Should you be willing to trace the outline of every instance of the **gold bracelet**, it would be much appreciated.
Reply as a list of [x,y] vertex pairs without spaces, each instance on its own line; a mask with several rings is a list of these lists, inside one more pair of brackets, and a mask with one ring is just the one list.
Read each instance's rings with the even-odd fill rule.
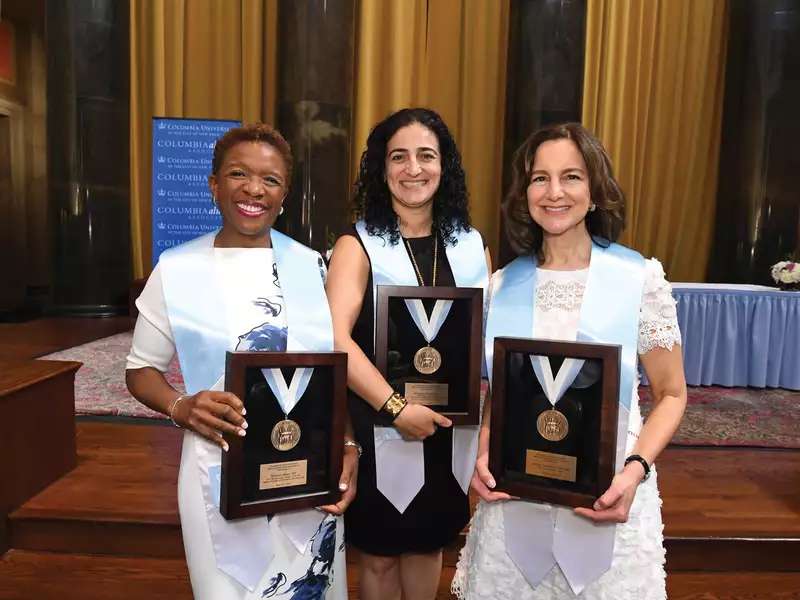
[[187,397],[184,395],[180,395],[172,401],[168,410],[168,415],[170,420],[174,426],[178,428],[182,428],[174,419],[174,411],[179,402]]
[[380,410],[388,414],[392,421],[396,419],[402,411],[407,405],[407,401],[402,395],[397,392],[393,392],[386,401]]

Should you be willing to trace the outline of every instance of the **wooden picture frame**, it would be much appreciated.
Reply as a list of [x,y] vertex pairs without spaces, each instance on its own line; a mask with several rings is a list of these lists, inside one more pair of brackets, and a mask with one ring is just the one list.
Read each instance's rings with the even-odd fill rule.
[[[496,490],[524,499],[572,507],[592,507],[597,498],[607,490],[614,476],[618,423],[621,347],[616,345],[542,340],[527,338],[497,337],[494,342],[489,468],[497,482]],[[591,377],[583,377],[580,389],[577,383],[571,385],[554,407],[549,403],[530,365],[530,356],[545,356],[549,362],[569,358],[583,359]],[[563,440],[551,441],[538,429],[543,409],[563,410],[568,432]]]
[[[347,354],[342,352],[228,352],[226,359],[225,389],[240,398],[245,404],[248,427],[246,436],[223,434],[230,449],[222,454],[220,502],[220,512],[228,520],[304,509],[338,502],[341,496],[338,485],[343,463],[347,384]],[[297,447],[285,452],[271,444],[270,432],[277,421],[284,418],[283,412],[261,373],[261,369],[278,368],[287,371],[309,366],[314,369],[307,389],[288,417],[299,422],[301,433]],[[281,483],[275,474],[288,473],[292,484]],[[295,483],[303,476],[303,483]]]
[[[435,399],[428,407],[450,418],[454,425],[478,425],[480,421],[480,389],[482,349],[483,290],[479,288],[464,288],[441,286],[393,286],[378,285],[376,299],[375,352],[376,367],[395,390],[412,402],[414,395]],[[420,373],[413,365],[413,352],[427,344],[406,309],[395,309],[394,304],[408,299],[431,300],[453,300],[453,305],[439,333],[429,344],[441,350],[441,369],[431,374]],[[416,386],[414,394],[409,393],[409,385]],[[435,394],[428,394],[427,389],[435,389]]]

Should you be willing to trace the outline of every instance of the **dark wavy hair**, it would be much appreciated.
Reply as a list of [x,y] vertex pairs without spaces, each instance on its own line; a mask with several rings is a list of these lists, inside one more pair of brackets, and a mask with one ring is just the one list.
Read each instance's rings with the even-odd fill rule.
[[442,169],[440,184],[434,195],[432,233],[436,231],[443,242],[454,244],[456,240],[454,233],[461,231],[469,231],[471,227],[468,209],[468,195],[465,176],[459,151],[452,135],[440,116],[435,111],[425,108],[404,108],[390,115],[375,126],[368,136],[367,145],[361,157],[358,177],[354,185],[353,213],[356,220],[363,219],[370,235],[388,236],[391,245],[399,242],[400,234],[397,216],[393,209],[391,195],[385,179],[386,148],[391,137],[401,128],[418,122],[432,131],[438,139]]
[[257,122],[229,129],[215,142],[212,161],[212,174],[217,175],[224,161],[227,152],[234,146],[242,142],[255,142],[264,143],[275,148],[282,157],[284,161],[287,173],[286,186],[290,183],[293,167],[293,158],[290,145],[279,131],[267,123]]
[[579,123],[565,123],[541,128],[530,135],[515,153],[512,164],[512,183],[503,203],[503,211],[508,239],[514,251],[519,254],[534,253],[541,262],[545,259],[542,254],[543,230],[531,217],[528,206],[527,193],[536,152],[543,142],[561,139],[569,139],[575,143],[584,160],[588,171],[590,199],[596,206],[595,210],[586,214],[586,225],[593,242],[604,247],[617,240],[625,227],[625,196],[614,176],[610,159],[601,142]]

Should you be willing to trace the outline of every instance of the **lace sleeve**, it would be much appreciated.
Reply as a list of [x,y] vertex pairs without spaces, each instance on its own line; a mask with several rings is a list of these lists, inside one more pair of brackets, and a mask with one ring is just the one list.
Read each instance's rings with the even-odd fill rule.
[[677,320],[676,303],[672,295],[671,285],[666,280],[662,265],[657,259],[651,259],[646,262],[646,271],[639,325],[638,352],[642,356],[656,347],[671,350],[674,344],[681,345],[681,336]]

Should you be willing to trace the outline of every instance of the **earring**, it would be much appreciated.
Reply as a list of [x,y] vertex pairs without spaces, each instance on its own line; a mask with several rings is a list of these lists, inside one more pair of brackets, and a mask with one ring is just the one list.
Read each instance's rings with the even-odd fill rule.
[[284,208],[282,205],[278,213],[278,215],[282,215],[284,212]]
[[594,212],[596,209],[596,204],[593,202],[590,203],[589,212]]

